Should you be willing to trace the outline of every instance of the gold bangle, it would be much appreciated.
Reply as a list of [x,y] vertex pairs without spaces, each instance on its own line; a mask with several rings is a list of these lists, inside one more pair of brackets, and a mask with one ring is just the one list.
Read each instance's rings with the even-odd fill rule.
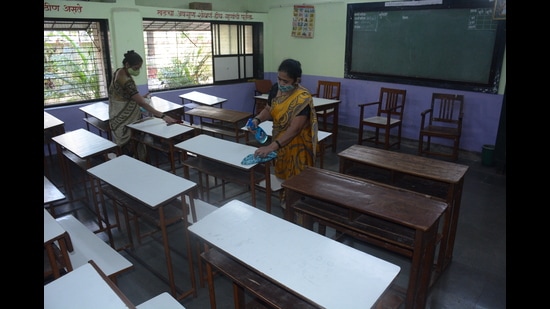
[[275,140],[275,142],[278,146],[278,149],[281,149],[282,147],[282,146],[278,140]]

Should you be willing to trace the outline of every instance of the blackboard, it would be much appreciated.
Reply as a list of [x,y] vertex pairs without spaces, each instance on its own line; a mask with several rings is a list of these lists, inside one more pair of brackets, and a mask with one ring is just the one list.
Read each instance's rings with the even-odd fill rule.
[[346,45],[346,78],[370,79],[375,80],[496,93],[500,76],[505,43],[505,21],[493,19],[493,6],[452,7],[448,6],[428,6],[380,7],[380,4],[348,4],[348,23]]

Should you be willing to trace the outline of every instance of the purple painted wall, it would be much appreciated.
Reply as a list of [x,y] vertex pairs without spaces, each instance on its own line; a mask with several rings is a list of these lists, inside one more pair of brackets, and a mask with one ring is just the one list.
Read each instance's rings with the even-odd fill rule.
[[[409,139],[418,140],[418,134],[420,123],[420,112],[429,107],[432,92],[455,93],[465,95],[465,100],[463,130],[460,146],[461,149],[474,152],[481,152],[484,144],[495,144],[496,140],[502,104],[503,95],[464,91],[399,84],[394,84],[360,80],[329,78],[319,76],[303,75],[302,84],[309,89],[312,93],[316,91],[316,86],[319,79],[338,81],[342,82],[341,101],[339,112],[339,121],[340,125],[357,129],[359,118],[359,103],[371,102],[378,99],[380,87],[384,86],[388,87],[406,89],[407,93],[402,136]],[[179,95],[193,91],[197,91],[229,99],[222,106],[227,109],[253,112],[254,82],[237,84],[209,86],[183,90],[159,92],[152,94],[181,105],[181,99]],[[44,109],[65,122],[65,130],[70,131],[80,128],[86,128],[83,118],[84,114],[78,108],[86,104]],[[276,73],[266,73],[265,78],[276,82]],[[147,93],[146,85],[139,87],[141,93]],[[442,144],[449,145],[442,140]]]

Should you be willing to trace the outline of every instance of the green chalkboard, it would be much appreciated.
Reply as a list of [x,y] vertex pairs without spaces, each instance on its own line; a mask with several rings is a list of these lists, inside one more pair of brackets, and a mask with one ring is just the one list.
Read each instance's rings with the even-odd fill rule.
[[415,7],[366,9],[349,4],[348,9],[348,24],[346,54],[346,77],[405,82],[435,86],[492,92],[496,91],[506,36],[498,34],[503,31],[501,21],[493,19],[492,7],[452,8],[419,8]]

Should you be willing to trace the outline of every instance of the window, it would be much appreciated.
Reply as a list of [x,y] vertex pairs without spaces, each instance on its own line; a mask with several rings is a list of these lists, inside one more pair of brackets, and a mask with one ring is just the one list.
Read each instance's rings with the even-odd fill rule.
[[199,21],[149,20],[144,20],[143,23],[149,91],[185,88],[200,85],[240,81],[254,77],[254,51],[253,44],[255,32],[253,24],[224,24]]
[[103,22],[86,20],[73,21],[67,20],[44,20],[44,107],[69,103],[91,101],[107,97],[107,73],[110,67],[105,45],[105,27]]
[[[253,78],[263,78],[263,50],[261,39],[262,23],[221,23],[215,22],[167,20],[143,20],[143,33],[145,48],[145,64],[147,68],[148,87],[150,91],[157,91],[225,83],[240,82]],[[103,20],[70,20],[50,19],[44,21],[44,106],[64,105],[108,99],[108,84],[112,75],[107,35],[107,22]]]

